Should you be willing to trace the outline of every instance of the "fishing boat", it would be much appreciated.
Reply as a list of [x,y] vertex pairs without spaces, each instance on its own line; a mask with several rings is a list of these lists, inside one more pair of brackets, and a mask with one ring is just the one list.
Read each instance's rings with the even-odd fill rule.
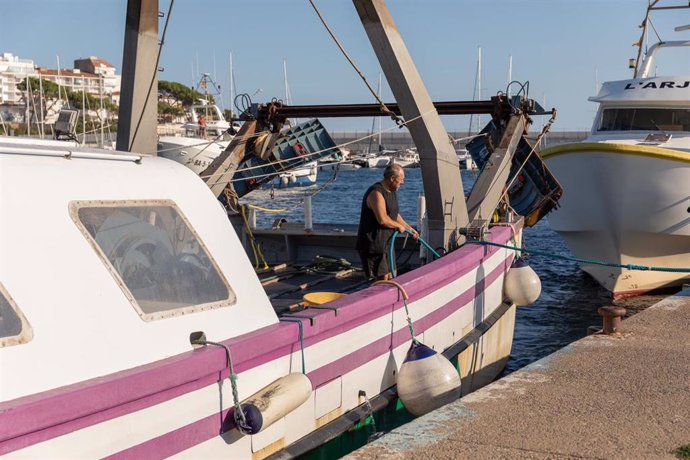
[[[169,159],[130,152],[97,150],[49,141],[1,139],[0,167],[7,192],[0,196],[2,264],[0,268],[0,455],[37,458],[88,457],[284,458],[298,456],[350,429],[373,412],[393,403],[405,384],[430,408],[491,382],[503,368],[511,349],[517,297],[510,290],[515,252],[500,245],[521,245],[523,219],[509,212],[492,222],[468,218],[459,172],[440,168],[436,179],[427,189],[425,237],[431,244],[423,256],[414,252],[393,283],[373,284],[344,259],[354,260],[355,229],[279,222],[270,229],[256,229],[245,216],[231,215],[217,201],[232,180],[204,182],[192,170]],[[425,146],[428,164],[445,165],[456,158],[420,80],[413,83],[426,124],[409,125],[413,138],[437,142],[442,151]],[[382,26],[385,3],[362,1],[354,3],[367,27],[376,27],[400,53],[407,53],[396,29]],[[493,116],[509,117],[504,138],[522,138],[530,102],[518,106],[497,96]],[[419,378],[404,380],[403,373],[418,360],[423,369],[443,354],[461,386],[434,393],[447,375],[430,366]],[[468,203],[480,194],[487,198],[472,208],[472,215],[491,214],[502,199],[495,186],[483,191],[479,180]],[[262,127],[261,116],[246,123],[219,160],[233,162],[248,143],[236,139]],[[126,26],[156,23],[157,9],[133,8]],[[126,132],[129,117],[154,130],[156,117],[134,117],[121,110],[120,121]],[[133,91],[131,107],[145,106],[146,92]],[[126,42],[142,52],[156,41]],[[370,40],[377,51],[385,52],[380,34]],[[498,149],[496,158],[512,157],[511,149]],[[316,257],[325,250],[336,251],[338,258]],[[484,244],[462,244],[466,237],[479,238]],[[51,183],[51,194],[34,184]],[[403,251],[401,237],[390,249]],[[446,219],[450,208],[459,220]],[[423,343],[420,355],[409,357]],[[412,120],[409,106],[401,110]],[[487,168],[486,175],[503,171]],[[253,267],[248,255],[258,256]]]
[[[560,234],[576,257],[584,260],[579,265],[617,298],[638,295],[657,290],[677,287],[690,279],[690,232],[688,200],[690,186],[690,75],[657,76],[654,71],[657,55],[668,48],[689,47],[690,41],[665,41],[651,45],[642,59],[633,60],[634,75],[632,79],[606,82],[591,100],[599,104],[590,136],[581,143],[559,145],[545,150],[540,153],[565,189],[559,208],[549,219],[552,228]],[[639,45],[645,44],[650,25],[651,14],[662,7],[654,0],[648,8]]]

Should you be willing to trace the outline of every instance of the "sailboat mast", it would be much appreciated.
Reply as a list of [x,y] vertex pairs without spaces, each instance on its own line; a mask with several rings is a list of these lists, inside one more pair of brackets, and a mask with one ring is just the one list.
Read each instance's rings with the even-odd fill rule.
[[[482,96],[481,88],[482,74],[482,50],[480,46],[478,49],[477,73],[477,91],[476,100],[481,100]],[[481,115],[477,114],[477,128],[476,132],[478,133],[481,129]]]
[[[378,116],[378,148],[380,152],[382,149],[382,117]],[[379,99],[381,99],[382,91],[382,75],[380,72],[379,75],[377,92]]]
[[61,109],[62,105],[62,101],[61,96],[62,90],[61,79],[61,75],[60,62],[59,55],[56,55],[57,73],[58,96],[59,106]]
[[509,99],[511,95],[510,92],[510,84],[512,81],[512,55],[509,55],[508,76],[506,94],[507,92],[507,96]]
[[233,56],[231,51],[229,54],[229,81],[230,93],[229,91],[230,99],[230,109],[231,119],[234,115],[234,98],[235,100],[234,91],[234,79],[233,60]]
[[287,69],[287,62],[285,58],[283,61],[284,84],[285,99],[285,103],[290,106],[290,97],[288,84]]
[[[472,100],[474,101],[481,100],[481,47],[478,47],[478,57],[476,70],[475,75],[475,79]],[[475,115],[471,113],[470,117],[468,129],[468,136],[473,134]],[[480,115],[476,115],[478,120],[477,125],[479,128],[475,130],[478,134],[481,128],[481,122]]]
[[44,138],[45,130],[45,123],[44,100],[44,93],[43,89],[41,73],[38,73],[39,79],[39,99],[40,119],[40,123],[39,128],[41,140]]

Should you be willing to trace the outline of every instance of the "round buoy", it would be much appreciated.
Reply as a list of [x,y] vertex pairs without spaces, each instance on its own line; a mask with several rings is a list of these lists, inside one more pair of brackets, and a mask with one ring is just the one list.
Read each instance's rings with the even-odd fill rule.
[[455,366],[442,355],[415,340],[412,344],[400,369],[397,379],[397,387],[398,395],[405,407],[412,415],[419,416],[425,414],[459,398],[461,394],[461,381]]
[[294,184],[295,183],[297,182],[297,177],[294,175],[290,175],[289,178],[289,182]]
[[513,262],[504,280],[504,292],[505,296],[518,306],[526,306],[532,304],[539,298],[541,291],[541,283],[539,277],[536,273],[525,261],[522,257],[518,257]]
[[280,178],[280,182],[281,186],[286,187],[288,184],[288,177],[286,176],[281,176]]

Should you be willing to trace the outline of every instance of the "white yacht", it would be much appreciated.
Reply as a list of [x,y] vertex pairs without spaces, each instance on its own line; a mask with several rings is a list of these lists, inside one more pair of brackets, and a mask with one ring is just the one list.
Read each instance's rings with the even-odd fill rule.
[[393,164],[398,164],[404,168],[418,168],[420,159],[418,154],[415,149],[406,149],[395,153],[391,156],[390,163]]
[[[230,131],[231,123],[226,120],[218,106],[203,101],[198,104],[192,105],[188,111],[187,122],[181,126],[184,136],[165,135],[159,136],[158,149],[158,155],[167,158],[172,159],[188,167],[198,174],[202,172],[226,148],[233,136],[230,132],[239,130],[239,125],[234,126]],[[206,119],[206,127],[202,133],[199,122],[202,116]]]
[[[661,41],[650,47],[644,57],[636,61],[634,78],[603,83],[598,95],[589,99],[599,104],[591,134],[583,143],[556,146],[543,151],[542,156],[563,186],[564,194],[560,202],[561,207],[549,217],[550,224],[564,239],[577,258],[630,266],[626,268],[581,262],[582,269],[591,275],[617,298],[638,295],[651,291],[680,285],[690,279],[690,272],[675,271],[690,266],[690,76],[653,76],[656,53],[670,47],[689,47],[690,41]],[[654,268],[650,270],[629,269],[631,264]],[[655,0],[647,13],[655,9]]]

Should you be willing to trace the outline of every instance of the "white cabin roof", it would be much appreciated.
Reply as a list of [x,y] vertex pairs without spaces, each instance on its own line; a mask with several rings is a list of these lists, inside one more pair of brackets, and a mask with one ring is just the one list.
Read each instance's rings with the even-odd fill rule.
[[670,77],[663,77],[643,78],[613,81],[603,83],[598,94],[588,100],[600,103],[611,103],[620,102],[624,103],[637,102],[647,105],[681,105],[690,106],[690,76],[672,76]]

